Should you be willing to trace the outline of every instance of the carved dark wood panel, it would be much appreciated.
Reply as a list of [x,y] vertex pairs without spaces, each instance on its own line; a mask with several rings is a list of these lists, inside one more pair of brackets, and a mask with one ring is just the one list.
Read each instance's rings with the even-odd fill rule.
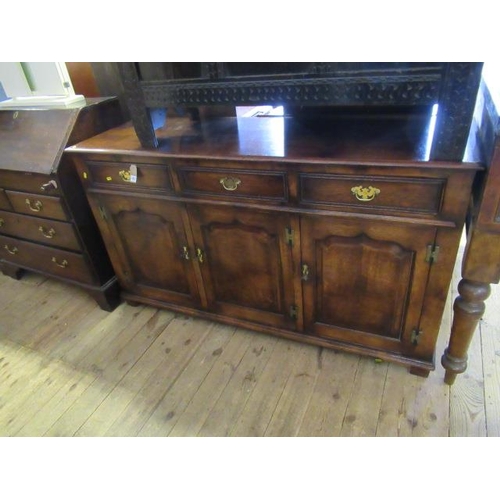
[[154,122],[154,118],[151,114],[149,108],[144,99],[139,80],[137,69],[135,63],[131,62],[118,64],[122,83],[124,88],[127,105],[131,116],[136,133],[143,147],[148,148],[158,148],[158,143],[155,131]]
[[459,161],[463,159],[465,148],[471,125],[479,85],[481,77],[482,65],[471,65],[471,63],[455,63],[447,65],[444,72],[439,99],[439,109],[436,122],[436,129],[430,156],[431,160]]
[[172,105],[180,105],[191,106],[223,104],[232,105],[259,104],[298,104],[311,105],[326,104],[349,105],[389,105],[393,104],[406,105],[426,105],[434,103],[438,99],[439,85],[439,77],[432,75],[413,75],[410,82],[406,76],[355,77],[329,78],[313,78],[281,81],[267,80],[234,82],[174,83],[142,82],[141,86],[146,106],[153,108]]
[[[258,105],[263,104],[317,106],[323,105],[360,106],[384,105],[407,106],[430,105],[439,102],[440,106],[430,159],[456,161],[462,160],[475,102],[482,67],[481,63],[325,63],[275,63],[277,74],[272,74],[272,63],[200,63],[200,78],[194,78],[191,71],[187,79],[173,77],[168,80],[170,73],[165,70],[166,79],[162,81],[156,78],[141,80],[135,63],[119,63],[127,100],[135,129],[143,147],[150,148],[159,147],[154,130],[163,124],[166,116],[164,110],[170,106],[194,107],[216,105]],[[251,76],[251,64],[255,64],[256,75]],[[280,71],[293,71],[294,65],[299,73],[280,73]],[[156,75],[155,70],[150,68],[147,74]],[[236,65],[250,65],[243,69]]]

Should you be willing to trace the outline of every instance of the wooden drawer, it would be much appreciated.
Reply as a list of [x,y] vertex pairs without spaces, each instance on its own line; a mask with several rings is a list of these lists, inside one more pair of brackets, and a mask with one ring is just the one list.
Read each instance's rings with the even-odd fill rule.
[[212,195],[233,198],[243,197],[252,198],[257,201],[261,200],[287,202],[287,185],[285,173],[275,172],[213,169],[207,170],[196,168],[179,168],[177,172],[182,192],[189,195]]
[[[116,185],[131,188],[149,188],[172,191],[172,186],[169,175],[168,168],[164,165],[145,164],[137,163],[103,162],[94,162],[90,161],[86,163],[91,182],[101,184]],[[136,176],[135,183],[133,177],[132,176],[135,168]]]
[[19,213],[22,213],[39,217],[44,217],[62,220],[67,220],[67,216],[61,199],[56,197],[51,197],[35,194],[10,191],[5,191],[14,210]]
[[3,210],[8,210],[12,208],[8,199],[3,189],[0,188],[0,209]]
[[39,244],[31,243],[4,236],[0,236],[0,259],[17,265],[22,268],[27,268],[32,270],[44,272],[64,278],[90,284],[94,282],[92,275],[82,255],[80,254],[44,246]]
[[51,195],[57,195],[61,193],[58,183],[53,176],[19,171],[19,172],[0,170],[0,187],[6,189]]
[[45,220],[41,218],[18,214],[10,212],[4,212],[0,211],[0,232],[7,235],[35,241],[44,244],[79,251],[80,245],[72,224],[53,220]]
[[393,210],[431,215],[439,214],[446,184],[446,179],[398,177],[386,176],[361,176],[303,173],[299,175],[299,198],[301,204],[338,207],[351,207],[359,209]]

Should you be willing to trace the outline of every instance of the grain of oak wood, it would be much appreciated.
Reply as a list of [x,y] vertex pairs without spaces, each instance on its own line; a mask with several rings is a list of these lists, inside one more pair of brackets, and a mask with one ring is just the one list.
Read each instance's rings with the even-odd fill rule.
[[[0,306],[0,436],[175,436],[500,436],[500,372],[498,312],[490,306],[478,329],[470,355],[471,371],[450,387],[442,382],[443,368],[439,367],[426,379],[414,377],[403,367],[395,364],[378,364],[368,358],[293,342],[145,306],[136,308],[124,304],[112,313],[105,313],[82,290],[29,274],[20,283],[0,276],[0,295],[4,300]],[[455,274],[438,342],[438,353],[445,347],[450,327],[451,300],[456,292],[457,279]],[[499,299],[495,288],[491,300]],[[87,314],[77,315],[78,307]]]

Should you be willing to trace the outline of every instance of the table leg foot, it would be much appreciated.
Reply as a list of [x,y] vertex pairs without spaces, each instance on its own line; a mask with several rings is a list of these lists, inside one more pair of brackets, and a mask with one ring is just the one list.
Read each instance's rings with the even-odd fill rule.
[[456,375],[464,372],[467,367],[467,353],[472,337],[485,310],[485,301],[488,297],[490,293],[490,285],[465,279],[462,279],[458,286],[459,295],[454,302],[454,315],[449,344],[442,357],[441,361],[442,365],[446,370],[445,381],[448,385],[452,385],[456,379]]

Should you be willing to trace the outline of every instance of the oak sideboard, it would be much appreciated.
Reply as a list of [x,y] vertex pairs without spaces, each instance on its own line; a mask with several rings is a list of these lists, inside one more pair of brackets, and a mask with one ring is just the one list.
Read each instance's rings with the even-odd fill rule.
[[314,344],[406,364],[414,374],[425,376],[435,367],[435,346],[475,177],[484,168],[480,162],[430,160],[436,115],[431,106],[412,109],[359,107],[296,116],[173,118],[155,132],[159,147],[144,148],[130,122],[65,149],[74,164],[114,267],[125,300],[131,303],[145,303]]

